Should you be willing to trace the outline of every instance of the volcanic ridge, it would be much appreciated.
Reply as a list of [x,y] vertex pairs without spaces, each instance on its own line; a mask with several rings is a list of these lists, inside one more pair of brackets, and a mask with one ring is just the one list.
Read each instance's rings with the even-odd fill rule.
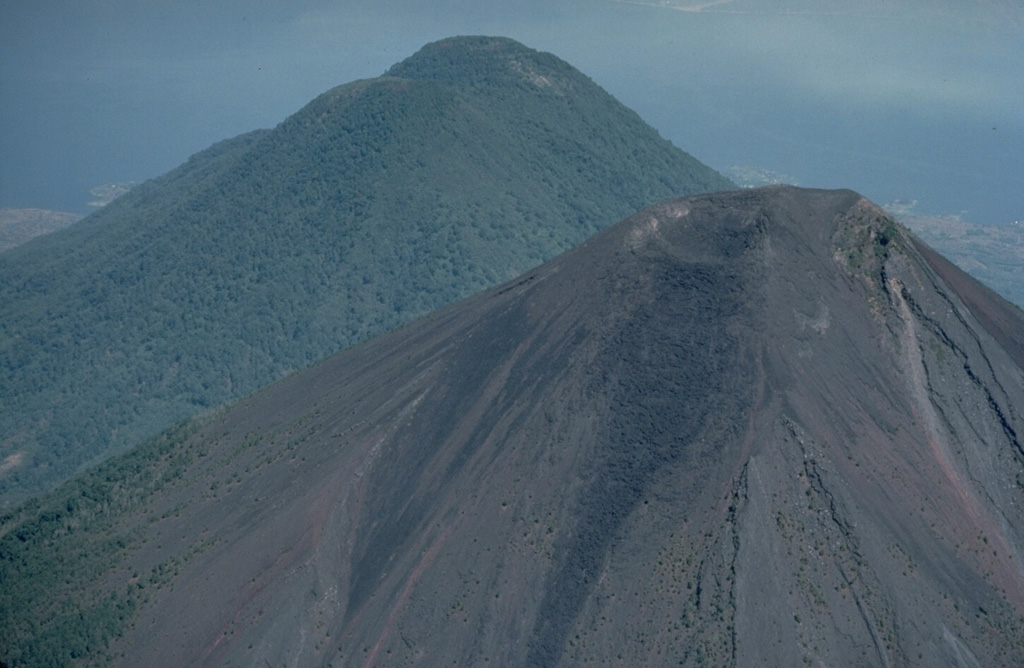
[[126,619],[100,654],[117,666],[223,665],[780,666],[784,665],[963,666],[1024,665],[1024,351],[1022,314],[926,247],[874,205],[854,192],[773,187],[671,200],[644,210],[539,268],[286,378],[189,430],[169,434],[100,469],[4,527],[3,548],[13,554],[16,533],[53,526],[51,546],[72,546],[61,526],[105,512],[107,536],[121,546],[87,587],[94,602],[120,601]]

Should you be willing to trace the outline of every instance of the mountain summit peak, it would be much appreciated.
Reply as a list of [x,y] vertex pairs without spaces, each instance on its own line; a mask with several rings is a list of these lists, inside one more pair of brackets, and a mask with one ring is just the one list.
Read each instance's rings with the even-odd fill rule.
[[526,83],[536,87],[557,89],[575,78],[588,79],[569,64],[549,53],[532,49],[510,38],[487,36],[456,36],[430,43],[408,58],[390,68],[387,75],[413,79],[426,79],[461,85]]

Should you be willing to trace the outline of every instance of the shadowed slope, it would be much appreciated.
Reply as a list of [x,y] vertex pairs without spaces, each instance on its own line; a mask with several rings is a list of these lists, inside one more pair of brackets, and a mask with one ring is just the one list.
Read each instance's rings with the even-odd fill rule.
[[[810,191],[782,187],[673,200],[646,210],[520,278],[353,349],[246,399],[146,466],[192,455],[185,469],[119,524],[130,545],[107,575],[101,590],[142,592],[128,634],[111,648],[121,665],[503,665],[514,666],[653,665],[1012,665],[1024,661],[1024,519],[1023,432],[1024,372],[974,314],[973,281],[946,282],[943,267],[876,207],[850,191]],[[993,299],[985,303],[990,320],[1017,316]],[[168,563],[174,575],[143,586],[147,573],[164,573]]]

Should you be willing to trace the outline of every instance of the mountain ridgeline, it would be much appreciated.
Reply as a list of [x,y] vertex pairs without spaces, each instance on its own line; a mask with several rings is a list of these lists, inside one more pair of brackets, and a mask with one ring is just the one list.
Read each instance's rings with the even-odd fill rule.
[[432,43],[379,78],[348,83],[325,93],[274,129],[249,133],[213,146],[166,175],[140,185],[73,227],[0,255],[0,505],[47,488],[99,457],[122,450],[182,419],[242,395],[325,356],[539,264],[635,210],[666,197],[727,189],[733,184],[672,145],[585,76],[553,55],[537,52],[506,38],[464,37]]
[[212,666],[801,666],[1024,666],[1024,319],[1021,312],[955,268],[857,193],[775,187],[670,200],[647,209],[511,282],[466,299],[284,379],[225,410],[113,459],[0,521],[0,647],[14,648],[2,660],[19,665]]

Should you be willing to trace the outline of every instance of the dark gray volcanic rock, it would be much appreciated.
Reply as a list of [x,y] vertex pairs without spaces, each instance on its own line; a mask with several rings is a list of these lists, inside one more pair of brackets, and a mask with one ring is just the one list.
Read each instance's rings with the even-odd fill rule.
[[515,281],[467,300],[292,376],[242,402],[176,447],[193,462],[130,519],[144,537],[103,585],[117,592],[168,559],[178,573],[141,605],[125,638],[112,647],[122,665],[475,666],[702,666],[1024,666],[1024,447],[1024,325],[1018,312],[928,249],[857,193],[774,187],[669,201],[645,210]]

